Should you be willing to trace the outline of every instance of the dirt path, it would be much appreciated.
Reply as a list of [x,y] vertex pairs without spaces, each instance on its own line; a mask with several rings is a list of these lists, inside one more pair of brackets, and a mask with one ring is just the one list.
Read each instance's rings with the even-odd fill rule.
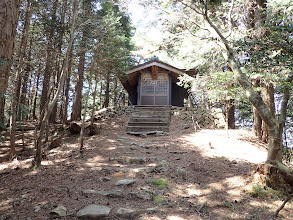
[[[0,219],[54,219],[50,212],[59,205],[66,207],[67,211],[66,216],[60,219],[77,219],[76,215],[79,210],[91,204],[101,205],[111,208],[110,212],[106,219],[174,220],[221,219],[273,219],[273,212],[282,204],[273,193],[260,198],[253,198],[245,189],[253,184],[251,176],[254,167],[266,158],[266,151],[248,131],[200,130],[195,133],[192,127],[183,130],[184,122],[174,117],[171,124],[169,136],[150,136],[146,138],[135,136],[126,135],[125,128],[128,119],[126,116],[101,122],[102,130],[100,134],[87,139],[83,157],[79,156],[77,137],[65,137],[62,147],[54,149],[48,152],[39,170],[33,171],[30,167],[32,155],[21,155],[16,162],[0,164]],[[293,219],[293,203],[281,211],[281,219]]]

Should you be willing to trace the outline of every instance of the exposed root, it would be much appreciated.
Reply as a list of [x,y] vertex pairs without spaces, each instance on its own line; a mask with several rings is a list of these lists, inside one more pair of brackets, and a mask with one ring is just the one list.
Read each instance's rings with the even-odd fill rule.
[[288,193],[288,194],[292,194],[293,192],[293,171],[280,162],[276,161],[267,161],[264,167],[264,173],[266,177],[266,184],[274,189],[282,189]]
[[277,217],[280,211],[285,207],[286,203],[290,201],[291,200],[293,195],[291,194],[292,195],[288,195],[286,199],[281,206],[277,209],[275,213],[275,217]]

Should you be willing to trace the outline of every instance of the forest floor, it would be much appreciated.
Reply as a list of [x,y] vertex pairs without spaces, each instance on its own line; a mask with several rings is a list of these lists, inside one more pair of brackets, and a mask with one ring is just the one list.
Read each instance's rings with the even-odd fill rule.
[[[106,206],[111,208],[111,212],[105,219],[113,220],[120,219],[160,220],[235,219],[261,219],[265,220],[274,219],[273,214],[282,203],[282,196],[277,192],[264,187],[258,182],[262,177],[254,173],[255,167],[266,159],[266,148],[249,131],[241,130],[199,130],[195,132],[192,126],[186,129],[185,122],[176,117],[172,117],[169,136],[150,135],[146,137],[126,135],[126,127],[129,116],[120,117],[97,122],[101,127],[100,134],[85,138],[85,149],[83,155],[79,155],[79,144],[78,137],[65,134],[60,147],[46,151],[41,167],[34,171],[31,166],[33,156],[33,131],[25,133],[26,151],[19,150],[17,158],[10,163],[6,162],[9,143],[2,144],[0,151],[0,219],[24,219],[29,220],[54,218],[51,212],[58,204],[67,208],[67,216],[60,219],[77,219],[76,214],[79,210],[88,205],[93,204]],[[293,202],[289,202],[280,213],[278,219],[293,219]],[[122,185],[117,184],[117,180],[130,180]]]

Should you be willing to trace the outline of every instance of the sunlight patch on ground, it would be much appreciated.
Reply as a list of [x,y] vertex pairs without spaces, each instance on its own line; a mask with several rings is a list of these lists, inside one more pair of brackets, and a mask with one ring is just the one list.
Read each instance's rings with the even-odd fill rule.
[[17,160],[17,158],[15,159],[11,162],[4,162],[0,164],[0,171],[2,171],[6,169],[15,169],[17,167],[22,168],[22,169],[31,167],[32,161],[32,159],[21,160]]
[[224,156],[232,160],[241,161],[245,161],[255,163],[261,163],[265,161],[267,155],[267,151],[249,142],[251,140],[254,138],[251,133],[247,131],[233,130],[225,131],[227,130],[201,130],[197,132],[192,134],[182,136],[179,140],[186,143],[181,147],[188,149],[195,149],[197,148],[203,150],[203,155],[210,157],[215,157]]
[[10,204],[14,201],[11,199],[6,199],[8,200],[4,200],[0,202],[0,211],[2,211],[2,212],[12,207],[11,206]]
[[166,219],[171,220],[186,220],[186,218],[182,218],[177,216],[168,216],[168,218]]
[[[54,162],[50,160],[43,160],[42,162],[41,160],[41,165],[46,166],[50,166],[54,165]],[[63,162],[66,160],[62,159],[56,159],[56,160],[54,161],[58,163],[59,162]]]
[[210,188],[202,189],[200,189],[197,185],[193,184],[191,184],[187,186],[183,184],[177,184],[175,189],[175,187],[174,186],[173,192],[177,195],[183,197],[189,196],[191,197],[195,195],[198,196],[202,195],[206,195],[212,192]]

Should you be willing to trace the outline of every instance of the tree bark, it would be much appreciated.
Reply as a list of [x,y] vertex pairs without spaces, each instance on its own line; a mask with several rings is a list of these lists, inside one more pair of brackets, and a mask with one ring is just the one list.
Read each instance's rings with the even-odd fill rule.
[[[262,83],[262,97],[264,101],[264,102],[270,111],[273,116],[275,117],[275,109],[274,92],[274,88],[272,83]],[[262,123],[262,135],[261,140],[265,142],[266,144],[268,141],[268,129],[265,123]]]
[[75,94],[74,99],[71,116],[71,121],[77,120],[81,120],[81,116],[82,100],[82,94],[84,75],[85,57],[86,50],[85,49],[85,43],[86,37],[84,34],[81,44],[81,48],[79,60],[78,69],[78,75],[77,82],[75,88]]
[[27,46],[27,40],[29,32],[29,28],[33,10],[34,5],[34,1],[28,1],[27,4],[27,8],[25,18],[24,26],[23,28],[21,41],[19,51],[17,55],[19,62],[17,68],[17,79],[14,81],[16,82],[15,87],[16,87],[14,96],[17,102],[19,101],[20,92],[21,84],[21,78],[22,76],[24,59]]
[[45,125],[46,125],[52,112],[53,108],[56,103],[59,96],[62,90],[65,78],[67,74],[68,68],[68,64],[69,56],[72,46],[74,37],[74,33],[75,21],[78,8],[77,4],[77,0],[73,1],[73,13],[71,29],[70,34],[70,39],[69,43],[64,60],[63,66],[62,67],[62,71],[60,77],[60,83],[58,87],[57,91],[53,99],[48,108],[48,110],[44,118],[41,123],[39,134],[37,138],[36,145],[36,154],[34,164],[34,168],[38,168],[41,164],[42,154],[42,140],[45,129]]
[[65,102],[64,100],[63,115],[63,123],[65,124],[67,123],[68,111],[69,98],[70,82],[71,75],[72,63],[72,47],[71,50],[69,54],[68,68],[66,81],[64,98]]
[[109,101],[110,97],[109,99],[110,93],[110,73],[107,73],[106,78],[106,84],[105,97],[104,106],[105,108],[109,107]]
[[[42,113],[46,104],[49,100],[46,99],[48,99],[48,95],[52,70],[52,63],[53,43],[54,29],[56,29],[52,26],[51,26],[48,34],[47,35],[48,44],[47,45],[47,51],[46,64],[44,74],[43,85],[41,97],[40,106],[40,115],[42,115]],[[51,14],[52,18],[52,22],[56,21],[56,12],[58,4],[58,0],[55,0],[53,4],[53,6]]]
[[92,110],[91,114],[90,125],[92,125],[94,120],[94,114],[96,107],[96,102],[97,86],[97,82],[98,84],[97,80],[97,76],[95,76],[95,86],[93,94],[93,99]]
[[[262,120],[257,110],[253,105],[252,107],[253,117],[253,121],[252,130],[253,132],[259,140],[261,140],[262,134]],[[258,79],[252,79],[251,82],[252,82],[252,86],[257,89],[258,88],[260,87],[260,80]]]
[[226,114],[226,120],[228,129],[235,129],[235,102],[234,104],[235,100],[233,99],[229,99],[231,100],[226,100],[225,104]]
[[39,84],[39,80],[41,68],[39,66],[37,73],[36,84],[34,88],[33,108],[32,112],[32,116],[34,120],[37,119],[36,113],[37,101],[38,90]]
[[4,123],[4,111],[5,99],[4,95],[6,91],[8,85],[8,81],[10,73],[10,70],[12,62],[14,49],[17,23],[18,21],[18,17],[20,4],[20,0],[12,0],[8,1],[2,1],[0,5],[0,63],[0,124],[3,125]]

